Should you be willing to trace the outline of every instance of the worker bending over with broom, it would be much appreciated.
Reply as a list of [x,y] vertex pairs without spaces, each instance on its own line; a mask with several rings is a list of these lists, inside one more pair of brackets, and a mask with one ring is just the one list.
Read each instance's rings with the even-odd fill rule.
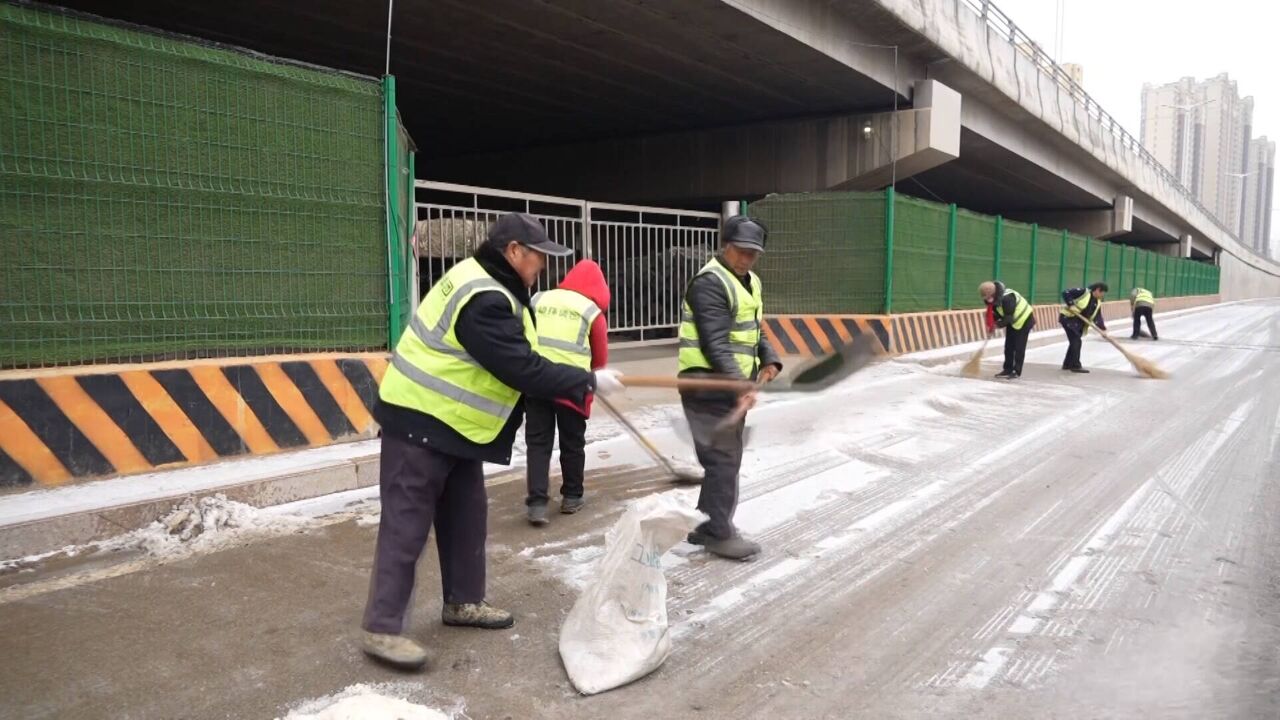
[[[608,358],[606,313],[610,304],[611,294],[601,269],[593,260],[581,260],[568,272],[555,289],[535,294],[531,301],[537,327],[539,354],[550,361],[586,370],[604,368]],[[587,393],[581,402],[566,398],[553,400],[531,397],[526,398],[527,491],[526,510],[528,521],[537,527],[548,523],[547,513],[550,464],[557,428],[559,432],[560,466],[562,473],[560,513],[574,514],[584,506],[585,433],[594,395]]]
[[[735,215],[726,221],[721,231],[721,251],[694,276],[686,290],[679,333],[679,374],[682,378],[712,375],[732,379],[767,383],[776,378],[783,365],[762,331],[763,304],[761,280],[751,269],[765,249],[767,229],[758,219]],[[729,391],[681,391],[682,403],[693,435],[697,457],[705,472],[697,507],[710,518],[689,535],[689,542],[703,545],[713,554],[735,560],[747,560],[761,551],[759,545],[740,536],[732,522],[739,496],[739,472],[743,454],[745,414],[755,402],[755,392],[739,396]]]
[[1088,319],[1101,330],[1106,331],[1105,321],[1100,311],[1102,302],[1109,289],[1106,283],[1096,282],[1086,288],[1072,288],[1064,291],[1062,295],[1065,305],[1060,314],[1060,322],[1068,338],[1069,347],[1061,369],[1077,373],[1089,373],[1081,364],[1080,358],[1083,337],[1088,331],[1088,327],[1082,318]]
[[1032,306],[1019,292],[1007,288],[1000,281],[987,281],[980,284],[979,291],[987,307],[986,323],[989,336],[998,326],[1005,329],[1004,364],[1002,371],[994,377],[1008,379],[1016,379],[1021,375],[1030,333],[1036,324]]
[[1135,288],[1131,291],[1130,299],[1133,327],[1131,339],[1140,339],[1140,319],[1145,318],[1153,340],[1159,340],[1154,322],[1153,313],[1155,300],[1152,292],[1144,288]]

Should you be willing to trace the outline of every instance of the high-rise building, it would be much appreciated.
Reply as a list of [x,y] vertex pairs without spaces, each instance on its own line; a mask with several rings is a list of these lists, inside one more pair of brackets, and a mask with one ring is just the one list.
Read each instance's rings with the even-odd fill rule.
[[1273,248],[1270,241],[1271,231],[1276,153],[1276,144],[1265,136],[1251,140],[1249,144],[1245,168],[1241,239],[1261,254],[1270,258],[1278,248]]
[[1253,97],[1241,98],[1235,83],[1225,73],[1200,82],[1189,77],[1163,85],[1146,84],[1143,88],[1141,133],[1144,146],[1163,164],[1168,167],[1205,207],[1237,235],[1241,237],[1246,156],[1252,128]]

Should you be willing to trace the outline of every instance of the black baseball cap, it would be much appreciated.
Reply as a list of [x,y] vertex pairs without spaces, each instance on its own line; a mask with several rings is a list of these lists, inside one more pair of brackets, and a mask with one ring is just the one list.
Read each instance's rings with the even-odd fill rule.
[[731,244],[747,249],[764,252],[768,231],[762,222],[757,219],[740,215],[729,218],[722,227],[722,242]]
[[575,254],[573,249],[552,241],[541,223],[530,215],[522,213],[512,213],[501,216],[491,227],[488,236],[488,242],[501,250],[513,241],[551,256],[567,256]]

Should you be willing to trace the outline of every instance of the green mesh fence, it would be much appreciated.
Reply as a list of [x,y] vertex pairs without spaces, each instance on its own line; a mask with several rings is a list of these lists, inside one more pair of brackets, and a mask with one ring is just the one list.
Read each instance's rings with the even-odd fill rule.
[[1060,264],[1062,244],[1062,232],[1039,227],[1037,235],[1037,270],[1034,303],[1041,304],[1055,303],[1060,301]]
[[[951,206],[899,195],[893,199],[893,232],[886,234],[886,193],[815,193],[770,196],[751,205],[749,211],[770,226],[770,248],[758,266],[768,286],[769,313],[880,313],[887,304],[895,314],[946,309],[950,293],[951,307],[959,309],[982,307],[977,285],[994,277],[1040,304],[1059,304],[1062,290],[1102,281],[1109,285],[1112,298],[1124,299],[1135,285],[1148,288],[1159,297],[1217,291],[1218,268],[1113,243],[962,210],[952,211]],[[886,247],[892,252],[892,282],[886,299],[885,269]],[[951,233],[955,234],[954,250],[949,252]],[[995,254],[997,245],[1001,254],[997,268]],[[1183,272],[1180,285],[1175,273]]]
[[1006,286],[1027,296],[1030,291],[1032,262],[1031,253],[1031,225],[1005,220],[1002,223],[1001,258],[999,278]]
[[768,313],[877,313],[882,311],[884,298],[885,199],[883,193],[816,193],[769,196],[750,205],[750,213],[763,220],[770,229],[769,250],[761,259],[758,269],[766,284]]
[[948,235],[950,216],[949,207],[908,197],[898,197],[895,205],[893,288],[893,312],[926,311],[946,307],[946,282]]
[[0,304],[0,367],[323,349],[385,348],[388,322],[387,254],[384,225],[382,96],[378,83],[309,69],[40,10],[0,4]]
[[954,308],[980,308],[983,303],[977,291],[979,284],[992,279],[994,270],[995,232],[995,218],[963,210],[957,213],[957,235],[955,265],[955,281]]

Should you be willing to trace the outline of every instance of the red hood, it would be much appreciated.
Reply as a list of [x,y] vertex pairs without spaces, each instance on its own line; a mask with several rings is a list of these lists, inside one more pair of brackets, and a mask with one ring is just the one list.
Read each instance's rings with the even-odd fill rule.
[[611,294],[602,272],[598,264],[592,260],[584,259],[576,264],[565,276],[558,285],[559,289],[571,290],[585,296],[593,302],[603,311],[607,311],[611,300]]

